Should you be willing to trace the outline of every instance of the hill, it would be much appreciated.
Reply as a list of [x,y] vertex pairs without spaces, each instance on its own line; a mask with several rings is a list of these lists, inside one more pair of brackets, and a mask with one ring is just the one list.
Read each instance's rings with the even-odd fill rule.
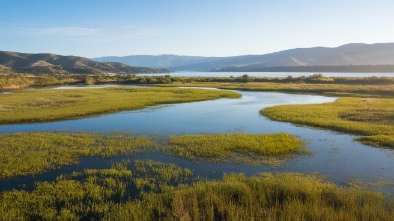
[[317,71],[321,70],[325,71],[366,72],[380,72],[381,69],[385,72],[394,72],[394,43],[365,44],[361,43],[352,43],[333,48],[324,47],[302,48],[298,48],[260,55],[249,55],[229,57],[206,57],[188,56],[166,55],[155,56],[139,55],[120,57],[108,57],[94,58],[92,60],[120,62],[130,65],[147,65],[158,68],[167,68],[178,71],[186,70],[201,71],[296,71],[300,70]]
[[167,73],[171,71],[167,69],[156,69],[144,67],[134,67],[117,62],[100,62],[81,57],[73,56],[64,56],[52,54],[31,54],[14,52],[0,51],[0,71],[7,72],[21,72],[26,73],[49,74],[67,73],[82,74],[118,73],[122,74],[131,73]]

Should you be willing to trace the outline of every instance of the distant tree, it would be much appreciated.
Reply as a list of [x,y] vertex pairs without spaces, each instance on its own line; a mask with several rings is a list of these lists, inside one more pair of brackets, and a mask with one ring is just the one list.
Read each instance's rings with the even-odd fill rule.
[[97,82],[101,83],[105,82],[105,80],[102,74],[99,74],[96,79],[97,79]]
[[128,80],[133,81],[136,79],[136,74],[128,74],[127,76]]
[[143,84],[147,83],[146,82],[146,81],[145,77],[141,77],[138,79],[138,83]]
[[244,82],[249,82],[250,80],[250,76],[247,74],[245,74],[241,76],[241,80]]
[[288,75],[285,80],[287,82],[293,82],[294,80],[294,78],[290,75]]
[[319,73],[320,74],[314,74],[309,77],[311,79],[317,80],[320,79],[324,78],[323,74]]

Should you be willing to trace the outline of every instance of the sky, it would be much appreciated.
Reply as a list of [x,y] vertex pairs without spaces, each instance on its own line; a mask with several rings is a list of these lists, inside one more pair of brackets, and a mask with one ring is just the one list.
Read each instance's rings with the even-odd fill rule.
[[28,53],[48,53],[81,56],[89,58],[107,56],[175,54],[180,55],[223,57],[252,54],[264,54],[294,48],[306,48],[319,46],[334,47],[349,43],[381,43],[394,42],[394,1],[389,0],[240,0],[0,0],[0,50]]

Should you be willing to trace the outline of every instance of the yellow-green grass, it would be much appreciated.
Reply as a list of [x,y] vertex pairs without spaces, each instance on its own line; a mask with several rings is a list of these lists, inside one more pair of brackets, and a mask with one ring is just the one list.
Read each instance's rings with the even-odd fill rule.
[[295,154],[295,153],[306,152],[306,148],[303,148],[302,142],[296,137],[292,135],[284,133],[280,133],[276,134],[208,134],[192,135],[170,136],[168,145],[163,148],[165,152],[190,159],[201,158],[220,161],[227,160],[238,162],[248,162],[261,163],[276,164]]
[[38,132],[30,133],[24,132],[22,133],[0,134],[0,150],[2,154],[2,158],[0,161],[0,179],[18,176],[25,176],[39,174],[51,169],[58,168],[65,165],[77,164],[80,157],[87,156],[112,157],[118,155],[126,155],[135,154],[145,151],[155,151],[160,146],[164,152],[191,159],[197,158],[202,158],[223,161],[230,159],[234,162],[262,163],[277,164],[289,158],[298,152],[305,152],[306,150],[301,147],[301,142],[295,137],[284,133],[264,135],[238,134],[203,135],[194,135],[172,136],[168,140],[157,140],[156,137],[138,136],[134,136],[130,133],[114,133],[110,134],[90,133],[60,133]]
[[359,135],[363,135],[359,140],[365,143],[385,147],[394,148],[394,98],[342,98],[332,103],[301,105],[286,105],[271,107],[261,110],[260,113],[274,120],[306,125],[316,127],[325,128],[337,131],[351,133]]
[[111,135],[106,135],[95,133],[15,133],[13,134],[0,134],[0,150],[1,154],[0,165],[0,179],[17,176],[23,176],[39,174],[49,169],[57,168],[64,165],[77,164],[79,157],[88,156],[110,157],[121,154],[133,154],[153,149],[157,146],[151,139],[145,136],[134,137],[128,133],[119,133]]
[[0,89],[4,87],[15,85],[14,86],[26,85],[33,84],[34,82],[32,79],[24,77],[0,77]]
[[388,200],[380,193],[369,192],[356,188],[343,188],[327,182],[318,176],[312,175],[283,173],[275,174],[266,173],[248,178],[241,174],[231,174],[218,181],[198,181],[190,184],[191,171],[171,164],[149,161],[138,161],[134,170],[128,170],[125,166],[117,165],[110,169],[98,170],[86,170],[81,173],[75,173],[59,176],[55,182],[39,182],[33,191],[8,191],[0,193],[0,220],[161,220],[279,220],[295,220],[306,221],[313,220],[344,221],[373,220],[392,221],[394,214],[394,204]]
[[130,110],[141,109],[148,106],[163,104],[189,102],[225,98],[238,98],[242,95],[229,91],[206,90],[196,89],[164,88],[109,88],[107,89],[92,89],[70,90],[28,90],[16,91],[11,94],[5,95],[1,95],[0,106],[0,124],[6,124],[30,122],[38,122],[58,120],[115,112],[125,110]]
[[43,76],[25,75],[16,75],[14,76],[0,76],[0,89],[8,90],[11,89],[17,89],[21,87],[38,86],[56,85],[67,84],[73,84],[80,83],[82,82],[81,77],[69,75],[70,76],[58,76],[60,77],[52,76],[47,76],[41,75]]
[[164,85],[158,85],[156,86],[167,87],[181,86],[188,87],[186,86],[195,87],[212,87],[216,88],[237,90],[252,91],[269,91],[276,92],[297,93],[320,94],[330,96],[364,97],[394,97],[394,84],[379,85],[357,84],[358,85],[350,84],[322,84],[300,83],[283,83],[261,82],[250,82],[246,83],[234,82],[193,82],[191,83],[176,83]]

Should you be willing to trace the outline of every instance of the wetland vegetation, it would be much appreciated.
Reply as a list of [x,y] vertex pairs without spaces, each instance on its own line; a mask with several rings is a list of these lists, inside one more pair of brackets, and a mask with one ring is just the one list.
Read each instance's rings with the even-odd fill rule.
[[200,158],[207,159],[211,159],[217,161],[231,160],[231,162],[239,162],[260,163],[277,164],[284,160],[289,158],[293,153],[303,153],[307,152],[305,147],[302,149],[302,142],[293,135],[282,133],[277,134],[214,134],[170,136],[169,141],[169,145],[163,150],[166,152],[190,159]]
[[267,134],[263,135],[239,134],[197,135],[170,136],[169,140],[153,135],[149,137],[144,135],[134,137],[132,133],[126,133],[114,132],[110,134],[90,133],[83,132],[73,133],[52,133],[36,132],[34,133],[22,133],[0,134],[0,147],[2,154],[2,158],[0,162],[0,179],[18,176],[23,176],[39,174],[51,169],[66,165],[77,164],[80,157],[90,156],[105,157],[112,157],[120,155],[134,155],[142,152],[162,150],[167,153],[190,158],[203,157],[218,161],[231,159],[235,158],[235,161],[243,162],[245,158],[236,155],[233,153],[241,153],[253,158],[248,161],[250,163],[258,163],[260,158],[261,163],[277,163],[281,160],[288,159],[291,153],[299,152],[301,148],[301,141],[295,137],[288,134]]
[[371,145],[394,148],[394,98],[342,98],[332,103],[305,105],[284,105],[271,107],[261,110],[261,114],[269,117],[274,120],[290,122],[305,125],[330,129],[338,131],[362,135],[358,140]]
[[[229,89],[249,91],[271,91],[291,93],[323,94],[321,95],[341,97],[338,101],[332,103],[309,105],[288,105],[271,107],[260,111],[260,113],[274,120],[299,124],[317,127],[355,134],[362,135],[358,140],[368,145],[394,148],[394,78],[379,78],[375,77],[363,78],[327,78],[322,75],[317,74],[309,77],[302,77],[294,78],[290,76],[286,78],[268,81],[259,80],[243,76],[248,81],[242,82],[214,81],[198,82],[196,81],[183,84],[183,86],[204,87],[212,87],[224,89]],[[161,86],[175,86],[173,84]]]
[[66,165],[77,164],[79,157],[88,156],[111,157],[122,154],[129,155],[139,153],[146,150],[155,148],[155,144],[152,139],[146,136],[133,137],[131,133],[120,133],[107,135],[96,133],[48,133],[38,132],[36,133],[22,133],[0,134],[0,145],[2,156],[0,163],[0,179],[17,176],[24,176],[42,173],[49,169],[53,169]]
[[[147,160],[117,162],[107,169],[92,169],[60,175],[52,182],[37,182],[33,190],[20,190],[4,191],[0,193],[0,220],[391,220],[394,215],[394,203],[379,192],[371,192],[355,187],[340,187],[315,174],[277,173],[263,173],[250,177],[240,174],[228,174],[218,181],[195,177],[191,168],[183,168],[176,165]],[[124,87],[82,90],[25,90],[1,95],[0,106],[0,124],[29,123],[84,117],[99,114],[138,109],[159,104],[188,102],[224,98],[236,98],[242,96],[236,92],[216,90],[216,91],[166,87],[187,86],[196,86],[253,91],[274,91],[290,93],[306,93],[342,97],[334,103],[278,106],[263,109],[260,113],[272,119],[362,135],[358,140],[370,145],[394,148],[394,99],[394,87],[393,78],[329,78],[319,75],[295,78],[273,78],[257,79],[246,75],[238,78],[191,78],[119,76],[82,76],[61,79],[43,75],[32,78],[17,76],[8,79],[0,78],[0,85],[55,85],[69,83],[93,84],[108,83],[159,85],[164,88],[128,88]],[[171,136],[167,138],[140,136],[130,133],[43,132],[0,134],[0,145],[2,156],[0,163],[0,180],[17,176],[29,176],[66,165],[76,164],[82,156],[112,157],[122,155],[132,155],[148,151],[160,151],[180,157],[218,162],[265,163],[273,164],[307,151],[298,137],[288,134],[204,134]]]
[[323,82],[321,83],[291,83],[269,82],[191,82],[189,83],[175,83],[171,84],[157,85],[163,87],[170,87],[179,86],[188,87],[186,86],[195,87],[209,87],[232,90],[254,91],[269,92],[299,93],[308,94],[315,94],[339,97],[383,97],[388,98],[393,97],[394,89],[394,83],[370,84],[339,84]]
[[[175,86],[184,84],[207,85],[223,88],[245,90],[273,91],[280,90],[291,92],[318,93],[323,92],[340,91],[344,92],[349,91],[353,92],[357,91],[361,93],[365,92],[364,88],[360,87],[362,85],[370,85],[389,86],[394,84],[394,78],[390,77],[326,77],[321,74],[315,74],[308,76],[294,77],[290,76],[286,77],[255,77],[245,74],[239,77],[172,77],[171,75],[157,76],[136,76],[135,74],[119,75],[108,75],[98,74],[94,75],[78,74],[66,75],[60,74],[54,75],[38,74],[34,75],[30,74],[11,74],[0,76],[0,87],[4,89],[16,89],[22,87],[34,86],[38,87],[55,85],[76,84],[82,85],[103,84],[119,84],[150,85]],[[320,91],[317,85],[322,86]],[[329,85],[333,86],[330,91]],[[373,90],[377,89],[375,86]]]
[[370,192],[356,188],[339,187],[326,181],[315,175],[282,173],[278,174],[264,173],[249,178],[241,174],[228,174],[220,180],[201,180],[192,178],[192,171],[186,168],[181,168],[175,165],[152,161],[143,161],[137,160],[131,168],[127,167],[128,162],[115,164],[109,169],[95,170],[87,169],[83,172],[76,172],[59,176],[55,182],[38,182],[32,192],[20,190],[7,191],[0,193],[0,208],[1,220],[330,220],[334,221],[343,220],[392,220],[394,213],[394,204],[383,197],[381,193]]
[[133,110],[155,105],[208,100],[223,98],[238,98],[242,95],[232,91],[170,88],[137,88],[115,87],[114,88],[69,90],[28,90],[16,91],[11,94],[3,94],[0,101],[0,124],[27,123],[60,120],[121,111],[124,110]]

